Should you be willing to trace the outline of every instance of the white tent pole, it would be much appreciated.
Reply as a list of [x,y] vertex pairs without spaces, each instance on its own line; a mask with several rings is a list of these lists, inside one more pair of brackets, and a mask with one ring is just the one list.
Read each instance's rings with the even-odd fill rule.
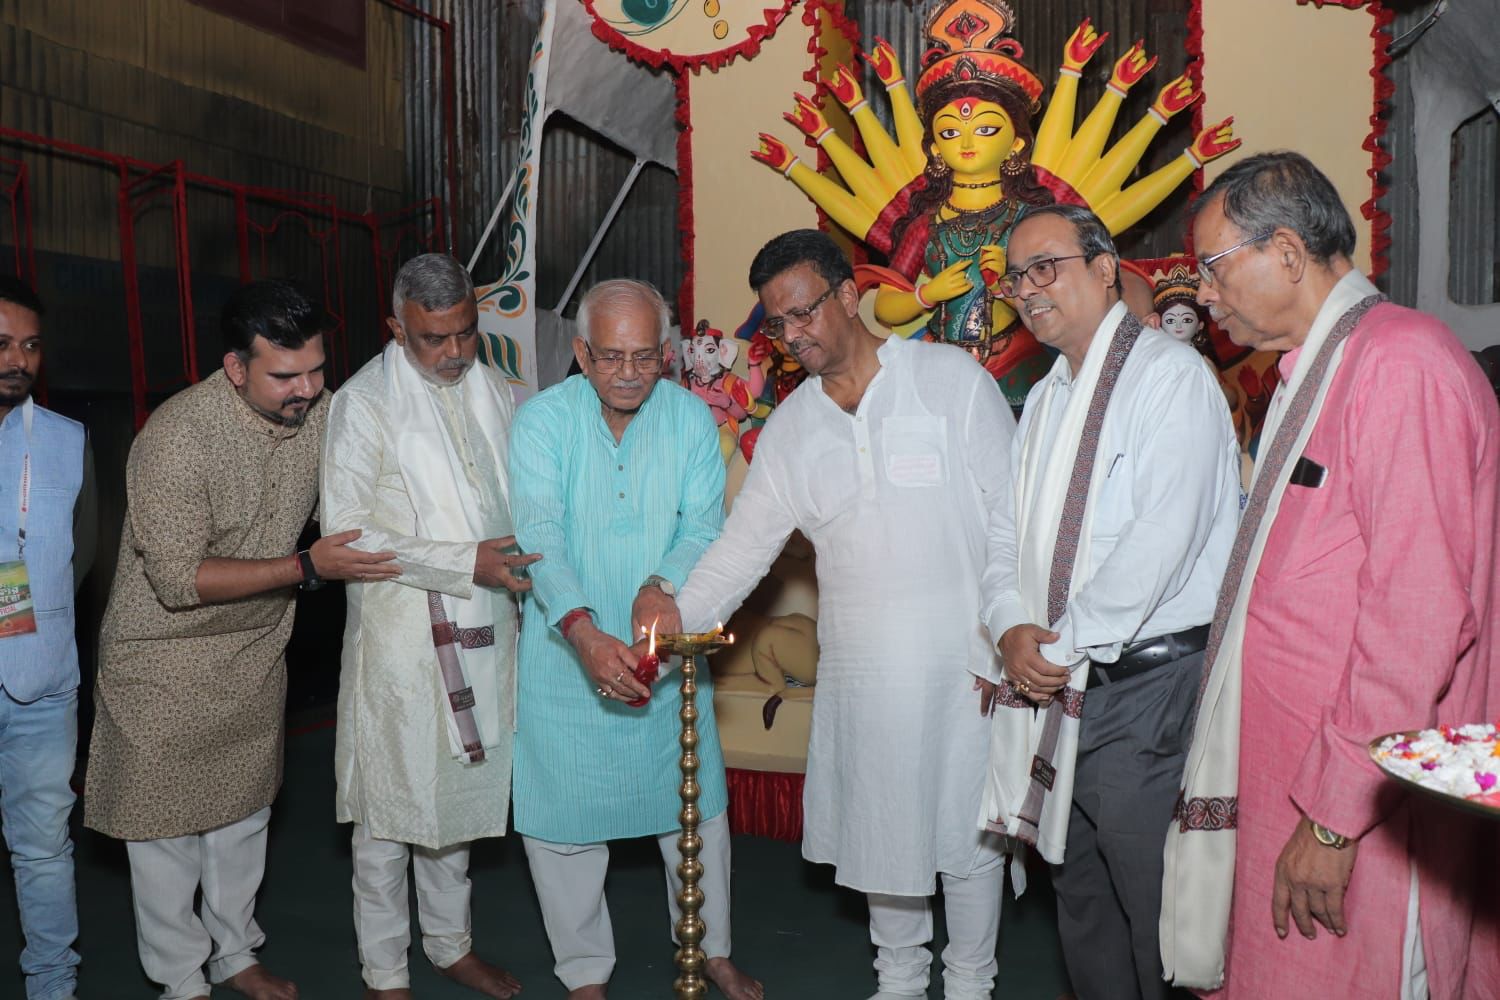
[[560,315],[572,296],[622,205],[632,188],[646,161],[642,159],[637,158],[616,197],[594,235],[579,264],[554,310]]
[[523,160],[512,173],[502,194],[485,228],[467,265],[467,270],[472,272],[481,254],[498,223],[500,216],[509,203],[524,164]]

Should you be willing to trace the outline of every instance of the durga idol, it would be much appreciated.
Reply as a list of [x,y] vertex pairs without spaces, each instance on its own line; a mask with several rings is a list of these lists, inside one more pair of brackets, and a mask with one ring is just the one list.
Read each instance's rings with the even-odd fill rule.
[[1010,231],[1031,207],[1058,202],[1089,205],[1115,235],[1142,218],[1203,163],[1236,148],[1230,119],[1205,129],[1179,158],[1127,187],[1124,183],[1161,127],[1200,96],[1185,75],[1167,84],[1142,120],[1108,150],[1104,148],[1125,94],[1156,64],[1139,42],[1116,62],[1106,93],[1075,132],[1073,125],[1079,77],[1105,39],[1084,20],[1068,41],[1058,83],[1038,128],[1031,126],[1044,93],[1041,79],[1021,63],[1022,45],[1011,36],[1016,16],[1003,0],[953,0],[934,7],[925,24],[930,45],[912,99],[893,49],[882,39],[867,56],[890,97],[896,134],[892,136],[876,118],[849,67],[840,65],[824,83],[850,113],[869,157],[859,154],[832,129],[813,100],[796,94],[796,112],[784,116],[822,147],[839,181],[804,165],[779,139],[764,133],[755,157],[785,174],[839,225],[888,258],[890,267],[862,269],[878,286],[874,315],[891,329],[961,346],[988,368],[1015,407],[1052,362],[997,291]]

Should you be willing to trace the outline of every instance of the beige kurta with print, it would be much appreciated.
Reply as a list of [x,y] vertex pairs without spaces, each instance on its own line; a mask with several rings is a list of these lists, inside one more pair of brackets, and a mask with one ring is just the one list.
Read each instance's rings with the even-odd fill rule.
[[272,802],[281,782],[285,677],[284,650],[292,628],[295,591],[290,588],[216,605],[201,605],[195,583],[198,566],[206,558],[256,559],[290,557],[317,500],[319,452],[327,414],[326,399],[314,404],[302,428],[280,427],[257,414],[236,394],[222,370],[164,402],[135,439],[127,467],[127,509],[114,583],[101,630],[100,663],[95,693],[96,718],[87,773],[85,825],[127,840],[159,839],[203,832],[243,818]]

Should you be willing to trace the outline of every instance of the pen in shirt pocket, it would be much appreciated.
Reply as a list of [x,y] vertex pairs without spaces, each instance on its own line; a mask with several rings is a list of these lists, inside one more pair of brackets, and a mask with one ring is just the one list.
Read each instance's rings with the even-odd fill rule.
[[1117,453],[1113,458],[1106,474],[1106,478],[1111,477],[1119,463],[1124,457],[1124,453]]

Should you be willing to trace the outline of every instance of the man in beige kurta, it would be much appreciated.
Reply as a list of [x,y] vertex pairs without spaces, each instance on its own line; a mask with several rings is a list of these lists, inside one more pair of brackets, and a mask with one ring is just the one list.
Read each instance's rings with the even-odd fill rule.
[[[511,570],[535,560],[513,553],[505,456],[514,407],[509,386],[497,369],[477,364],[477,308],[468,274],[454,258],[425,253],[404,264],[393,284],[392,340],[339,390],[331,402],[322,477],[322,519],[327,530],[362,529],[361,547],[394,551],[403,572],[398,579],[349,586],[336,741],[337,819],[352,823],[356,933],[367,1000],[403,1000],[410,997],[408,866],[413,867],[424,952],[441,974],[491,997],[511,997],[521,984],[473,953],[470,915],[469,842],[505,834],[509,809],[518,609],[511,592],[531,585]],[[433,600],[454,623],[451,661],[464,675],[458,691],[449,690],[434,643]],[[480,751],[460,740],[453,705],[473,713]]]
[[[96,709],[85,796],[85,825],[127,843],[140,953],[146,975],[164,986],[163,1000],[208,998],[210,978],[259,1000],[293,1000],[296,986],[267,974],[254,955],[264,939],[252,916],[263,867],[269,807],[281,780],[285,678],[284,649],[292,627],[295,588],[304,581],[394,575],[389,553],[363,553],[347,545],[357,534],[325,537],[299,555],[295,545],[315,506],[320,443],[324,431],[322,313],[289,284],[267,280],[237,290],[222,312],[227,349],[224,368],[165,402],[136,437],[127,466],[127,509],[114,583],[102,627]],[[202,889],[201,917],[194,913],[194,895]]]

